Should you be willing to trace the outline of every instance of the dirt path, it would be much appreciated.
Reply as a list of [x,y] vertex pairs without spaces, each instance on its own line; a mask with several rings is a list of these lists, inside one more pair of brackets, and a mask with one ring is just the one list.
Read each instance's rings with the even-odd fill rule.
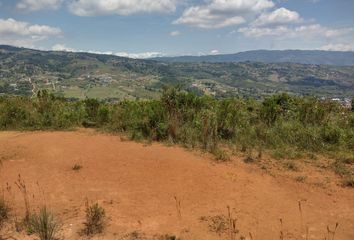
[[[185,239],[207,240],[222,239],[230,239],[224,234],[219,235],[209,231],[207,222],[199,220],[202,217],[226,215],[228,204],[237,218],[237,229],[250,240],[249,231],[255,240],[279,239],[281,228],[279,218],[283,220],[284,239],[306,239],[306,228],[308,227],[308,239],[324,239],[327,235],[327,226],[333,229],[337,221],[339,225],[335,240],[354,240],[354,190],[334,186],[329,189],[324,189],[297,182],[284,177],[273,177],[254,166],[245,164],[235,158],[231,164],[216,164],[207,156],[176,147],[169,147],[158,144],[147,145],[128,141],[121,141],[119,137],[100,134],[92,131],[81,130],[74,132],[36,132],[30,133],[0,132],[0,156],[3,160],[0,179],[3,187],[8,183],[13,188],[6,198],[11,200],[17,215],[23,214],[23,198],[14,184],[20,174],[31,194],[31,203],[32,207],[47,203],[62,220],[64,239],[79,239],[78,232],[84,220],[84,203],[86,198],[92,201],[98,201],[105,208],[110,220],[108,230],[99,239],[126,239],[121,236],[133,231],[143,232],[148,235],[161,234],[174,234]],[[177,211],[175,197],[181,202],[181,217]],[[84,167],[78,172],[72,170],[73,164],[79,164]],[[302,218],[298,204],[299,200],[302,204]],[[32,239],[23,237],[18,239]]]

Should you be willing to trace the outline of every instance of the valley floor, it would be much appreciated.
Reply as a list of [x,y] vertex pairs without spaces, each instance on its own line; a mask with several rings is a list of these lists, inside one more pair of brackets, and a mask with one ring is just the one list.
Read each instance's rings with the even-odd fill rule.
[[[24,215],[24,204],[23,197],[15,184],[20,175],[25,182],[30,198],[30,204],[33,209],[45,204],[56,214],[63,224],[61,234],[63,238],[69,240],[83,238],[78,235],[84,221],[86,198],[91,202],[97,202],[104,207],[109,218],[108,227],[103,234],[92,239],[137,239],[150,236],[168,234],[177,236],[184,240],[205,240],[230,239],[228,232],[218,220],[228,215],[227,206],[231,208],[232,215],[237,219],[236,226],[239,232],[237,240],[243,235],[246,239],[263,240],[279,239],[280,231],[284,231],[284,239],[328,239],[327,226],[332,230],[339,223],[334,239],[343,240],[354,240],[354,190],[331,184],[325,187],[300,182],[280,173],[270,174],[257,166],[243,163],[240,158],[234,157],[230,163],[216,163],[209,155],[177,147],[171,147],[155,143],[149,145],[124,140],[117,136],[107,135],[89,130],[80,130],[72,132],[0,132],[0,156],[3,162],[0,168],[0,181],[6,199],[11,203],[12,213],[12,221]],[[36,239],[16,232],[10,223],[0,235],[12,236],[16,239]],[[82,169],[78,171],[71,170],[75,164],[81,165]],[[11,189],[6,190],[7,182]],[[281,228],[280,218],[284,224]]]

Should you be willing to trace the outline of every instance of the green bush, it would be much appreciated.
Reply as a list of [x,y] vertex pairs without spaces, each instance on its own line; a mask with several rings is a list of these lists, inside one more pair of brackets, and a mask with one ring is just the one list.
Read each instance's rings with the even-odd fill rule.
[[56,219],[55,219],[53,214],[49,211],[48,211],[46,207],[42,207],[37,215],[36,213],[32,215],[31,216],[29,222],[29,226],[35,235],[36,233],[40,239],[41,240],[53,240],[57,238],[58,231],[60,230],[60,226]]
[[97,204],[89,205],[87,202],[86,209],[86,220],[84,223],[84,228],[83,230],[84,234],[88,236],[93,235],[100,233],[102,233],[105,227],[106,221],[106,214],[104,209],[96,203]]

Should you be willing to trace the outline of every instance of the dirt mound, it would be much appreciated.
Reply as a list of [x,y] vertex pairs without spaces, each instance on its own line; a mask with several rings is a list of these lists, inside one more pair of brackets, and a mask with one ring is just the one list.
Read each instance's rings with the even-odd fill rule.
[[[0,132],[0,155],[3,163],[1,170],[1,183],[3,188],[9,183],[11,190],[5,193],[17,215],[23,216],[24,206],[23,197],[14,184],[19,175],[26,183],[32,209],[46,203],[58,216],[63,224],[63,239],[80,239],[78,232],[82,227],[86,199],[99,203],[104,207],[109,218],[109,225],[101,239],[130,239],[134,237],[144,239],[148,236],[176,235],[182,239],[230,239],[227,205],[236,223],[237,239],[242,235],[248,239],[279,239],[281,231],[286,239],[324,239],[327,235],[327,225],[332,230],[338,221],[339,224],[335,239],[346,240],[354,240],[354,191],[336,186],[326,189],[298,182],[285,177],[274,177],[254,166],[245,164],[239,159],[233,159],[232,163],[218,164],[205,155],[177,147],[170,147],[159,144],[146,145],[128,141],[121,141],[120,137],[101,134],[92,131],[83,130],[74,132],[34,132],[30,133],[10,132]],[[19,239],[31,238],[12,233]],[[82,169],[72,170],[74,165],[82,166]],[[280,218],[283,223],[281,227]]]

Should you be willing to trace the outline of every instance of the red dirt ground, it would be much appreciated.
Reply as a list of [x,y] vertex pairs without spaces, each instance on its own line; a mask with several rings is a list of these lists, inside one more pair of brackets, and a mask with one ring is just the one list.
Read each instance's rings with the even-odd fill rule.
[[[172,234],[188,240],[203,240],[230,239],[227,234],[218,234],[211,232],[206,222],[199,219],[204,216],[227,215],[227,206],[231,207],[234,215],[237,219],[237,227],[240,231],[238,238],[243,234],[248,240],[250,232],[255,240],[270,240],[279,239],[281,229],[279,218],[283,220],[284,239],[326,239],[328,225],[332,230],[338,221],[339,226],[335,236],[336,240],[354,240],[354,191],[332,184],[328,189],[304,183],[299,183],[288,177],[268,174],[256,166],[242,163],[240,159],[234,158],[231,163],[215,163],[210,156],[177,147],[170,147],[159,144],[145,145],[141,143],[123,141],[118,137],[85,130],[72,132],[0,132],[0,158],[4,161],[0,170],[2,188],[5,189],[7,182],[11,187],[10,191],[4,190],[6,199],[11,202],[12,214],[19,218],[24,215],[23,197],[15,184],[19,174],[26,183],[30,197],[31,208],[35,208],[46,203],[60,219],[63,225],[61,233],[63,239],[82,239],[77,233],[82,227],[86,199],[99,203],[104,207],[109,218],[108,226],[104,234],[93,239],[129,239],[126,235],[136,230],[149,236],[157,234]],[[9,231],[17,239],[31,239],[35,238]],[[175,197],[181,202],[181,216],[178,214]],[[71,169],[77,163],[84,167],[79,172]],[[302,206],[302,215],[299,210],[299,200]]]

